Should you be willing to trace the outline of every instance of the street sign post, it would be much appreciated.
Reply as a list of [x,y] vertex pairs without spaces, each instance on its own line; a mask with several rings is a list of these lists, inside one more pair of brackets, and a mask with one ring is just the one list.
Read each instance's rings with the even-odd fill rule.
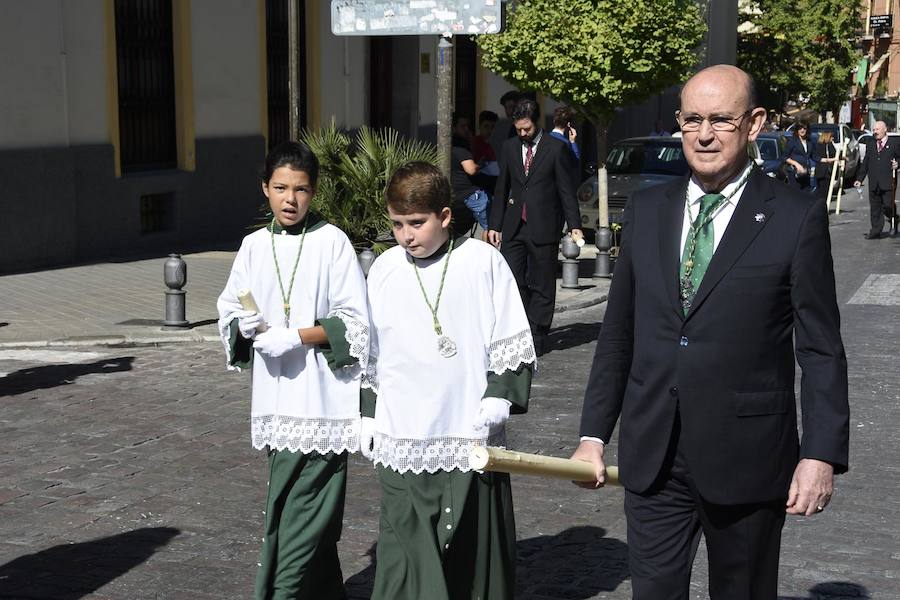
[[499,33],[501,24],[501,0],[411,0],[399,1],[377,0],[331,0],[332,32],[336,35],[425,35],[430,34],[467,35]]
[[437,69],[437,144],[441,171],[449,177],[451,164],[452,78],[453,49],[450,40],[451,35],[470,35],[500,33],[502,0],[410,0],[400,1],[378,0],[331,0],[331,18],[332,34],[339,36],[442,35],[438,46]]

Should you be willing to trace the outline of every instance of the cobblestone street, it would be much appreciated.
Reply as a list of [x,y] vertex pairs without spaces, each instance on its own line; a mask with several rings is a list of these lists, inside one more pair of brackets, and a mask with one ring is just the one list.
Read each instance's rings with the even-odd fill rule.
[[[266,457],[249,446],[249,376],[225,372],[221,344],[186,342],[146,347],[0,348],[0,599],[216,600],[250,598],[261,534]],[[838,479],[834,500],[825,513],[811,519],[788,518],[783,538],[780,594],[784,600],[861,598],[900,599],[900,447],[896,431],[900,423],[900,238],[866,241],[867,208],[848,193],[843,214],[830,217],[845,341],[850,365],[851,421],[851,471]],[[517,598],[525,600],[631,598],[621,489],[588,492],[563,481],[515,476],[513,480],[519,550]],[[510,420],[510,448],[567,457],[575,447],[582,395],[604,305],[559,313],[552,334],[552,351],[541,360],[529,413]],[[351,599],[367,599],[374,570],[372,560],[377,531],[378,488],[372,467],[358,457],[351,458],[345,525],[339,552]],[[696,599],[706,597],[705,550],[700,549],[692,585]],[[609,463],[616,464],[613,439]]]

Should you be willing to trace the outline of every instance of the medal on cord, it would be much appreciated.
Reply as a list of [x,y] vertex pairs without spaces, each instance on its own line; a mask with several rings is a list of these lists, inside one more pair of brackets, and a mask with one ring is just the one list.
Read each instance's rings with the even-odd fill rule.
[[290,307],[290,296],[303,247],[307,230],[308,214],[301,233],[299,247],[291,275],[290,282],[286,292],[283,284],[278,260],[275,248],[275,238],[274,229],[277,221],[274,217],[270,228],[272,250],[277,278],[283,302],[283,307],[285,315],[285,327],[289,327]]
[[425,301],[433,317],[433,326],[435,333],[438,337],[438,353],[445,358],[449,358],[457,354],[457,347],[454,341],[448,336],[443,334],[441,325],[437,316],[437,312],[445,280],[450,257],[454,243],[452,238],[451,238],[445,260],[435,303],[433,306],[429,300],[423,284],[414,258],[412,258],[412,263],[415,274]]

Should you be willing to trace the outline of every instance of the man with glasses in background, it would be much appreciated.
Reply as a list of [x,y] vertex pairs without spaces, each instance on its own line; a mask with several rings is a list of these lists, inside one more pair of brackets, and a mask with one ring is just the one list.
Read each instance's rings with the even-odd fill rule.
[[[746,149],[763,127],[767,111],[757,105],[753,80],[736,66],[718,65],[700,71],[685,84],[677,117],[691,176],[635,194],[626,209],[622,244],[584,400],[580,443],[573,457],[595,465],[597,481],[583,487],[598,487],[605,482],[604,447],[619,420],[618,460],[624,489],[628,548],[634,599],[689,599],[690,573],[701,534],[705,537],[709,562],[709,595],[713,599],[743,600],[776,599],[781,532],[787,514],[813,516],[825,511],[833,492],[833,475],[847,470],[849,419],[846,360],[840,335],[827,216],[822,201],[768,178],[749,160]],[[794,380],[794,357],[801,367],[802,439],[798,434]]]

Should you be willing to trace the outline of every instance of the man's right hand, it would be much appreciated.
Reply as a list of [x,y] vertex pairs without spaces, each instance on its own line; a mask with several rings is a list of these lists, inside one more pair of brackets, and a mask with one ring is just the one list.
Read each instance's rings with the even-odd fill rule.
[[604,486],[606,479],[606,469],[603,460],[604,444],[595,441],[587,440],[583,440],[570,458],[574,460],[579,460],[591,463],[595,468],[596,481],[592,482],[574,482],[577,486],[589,489],[596,489]]
[[854,187],[860,187],[862,186],[862,182],[860,181],[854,181]]
[[501,232],[494,230],[489,230],[487,233],[487,241],[497,248],[499,249],[502,240],[502,236]]

